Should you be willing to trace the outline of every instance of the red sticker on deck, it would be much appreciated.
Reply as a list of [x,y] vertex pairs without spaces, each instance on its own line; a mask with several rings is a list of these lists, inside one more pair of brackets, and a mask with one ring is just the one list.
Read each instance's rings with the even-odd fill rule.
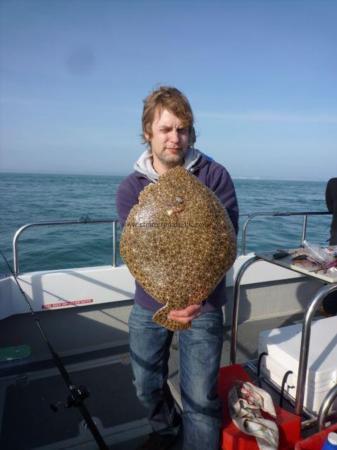
[[42,305],[42,309],[49,309],[64,308],[69,307],[82,305],[89,304],[94,302],[94,299],[81,299],[77,300],[72,300],[53,303]]

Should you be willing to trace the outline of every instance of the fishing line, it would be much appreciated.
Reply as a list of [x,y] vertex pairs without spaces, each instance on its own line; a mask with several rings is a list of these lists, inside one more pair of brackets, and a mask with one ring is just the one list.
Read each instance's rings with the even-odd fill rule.
[[[13,277],[19,290],[28,306],[31,315],[39,331],[51,354],[55,364],[59,371],[69,391],[69,395],[66,403],[66,407],[77,407],[91,432],[96,442],[101,450],[109,450],[97,427],[83,401],[89,396],[89,393],[85,386],[77,386],[72,383],[70,376],[65,367],[61,359],[53,347],[44,331],[39,319],[32,306],[26,294],[22,288],[17,278],[17,277],[3,252],[0,249],[0,253],[7,266],[10,273]],[[52,410],[57,411],[56,406]]]

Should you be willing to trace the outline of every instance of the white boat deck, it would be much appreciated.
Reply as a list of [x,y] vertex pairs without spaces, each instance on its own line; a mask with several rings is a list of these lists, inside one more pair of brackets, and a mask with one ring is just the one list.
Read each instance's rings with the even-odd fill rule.
[[[127,322],[132,303],[129,284],[124,279],[123,289],[109,289],[109,279],[112,269],[105,269],[97,274],[93,294],[85,297],[87,283],[95,277],[95,271],[76,270],[66,271],[63,279],[62,272],[20,276],[29,295],[37,300],[37,315],[49,340],[62,359],[75,384],[85,385],[91,395],[85,402],[110,449],[117,450],[133,450],[143,441],[150,430],[145,417],[145,412],[135,397],[128,351],[128,329]],[[90,433],[83,424],[83,420],[76,408],[65,408],[63,403],[67,400],[67,389],[34,322],[34,318],[26,309],[13,286],[6,284],[0,292],[1,302],[9,301],[10,296],[17,295],[11,305],[3,302],[0,309],[4,312],[1,321],[0,350],[25,344],[32,352],[26,358],[0,362],[0,450],[14,450],[97,449]],[[238,363],[256,358],[258,335],[261,330],[291,324],[300,319],[307,305],[307,301],[319,287],[319,282],[292,276],[288,278],[284,272],[280,278],[274,274],[266,281],[261,281],[267,263],[260,263],[260,274],[248,274],[242,290],[238,340]],[[175,338],[171,350],[169,382],[178,404],[180,403],[179,386],[179,354]],[[228,287],[228,301],[224,309],[225,317],[224,345],[221,366],[229,365],[230,328],[232,288]],[[103,301],[81,306],[49,310],[43,308],[44,302],[54,302],[77,298],[99,298],[104,295]],[[61,282],[68,277],[81,284],[66,286]],[[54,413],[49,404],[56,404],[59,411]],[[119,268],[115,275],[119,278],[123,271]],[[178,441],[175,450],[180,450],[182,443]],[[112,294],[117,296],[113,301],[107,301]]]
[[[100,310],[85,307],[40,313],[41,322],[51,342],[62,358],[75,384],[87,386],[91,396],[85,402],[93,417],[98,418],[97,424],[110,449],[135,449],[150,431],[145,418],[145,412],[136,399],[133,387],[128,350],[127,318],[131,305],[113,304],[103,306]],[[90,433],[83,425],[83,421],[76,408],[65,408],[61,403],[57,414],[51,410],[50,403],[64,402],[67,397],[67,391],[58,371],[50,357],[46,344],[42,340],[31,316],[25,315],[17,315],[3,320],[0,347],[6,344],[4,336],[16,336],[17,344],[28,344],[32,350],[32,356],[24,360],[10,363],[1,363],[2,375],[0,379],[0,399],[1,429],[0,448],[6,450],[31,448],[48,450],[65,448],[92,449],[97,448]],[[245,323],[241,325],[239,330],[238,357],[242,361],[256,357],[257,339],[259,330],[290,323],[292,319],[284,317]],[[170,384],[179,405],[179,361],[176,338],[172,343],[170,366]],[[224,337],[224,346],[222,365],[229,364],[229,345],[230,329],[226,327]],[[182,445],[178,442],[176,450]]]

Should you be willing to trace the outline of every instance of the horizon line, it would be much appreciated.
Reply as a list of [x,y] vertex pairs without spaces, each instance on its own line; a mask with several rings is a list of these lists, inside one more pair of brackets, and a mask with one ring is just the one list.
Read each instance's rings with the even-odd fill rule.
[[[0,174],[15,175],[52,175],[59,176],[63,175],[68,176],[111,176],[124,177],[128,176],[132,172],[124,173],[119,173],[97,172],[85,172],[81,173],[71,172],[53,172],[45,171],[47,172],[24,171],[9,171],[0,170]],[[300,178],[288,177],[282,178],[278,177],[253,175],[252,176],[238,175],[233,175],[230,177],[234,180],[266,181],[297,181],[320,182],[327,182],[329,178],[316,178],[318,179]]]

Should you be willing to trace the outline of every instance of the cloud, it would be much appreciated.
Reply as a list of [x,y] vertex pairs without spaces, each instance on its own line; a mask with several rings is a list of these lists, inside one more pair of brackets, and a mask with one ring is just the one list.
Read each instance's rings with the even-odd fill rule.
[[237,112],[226,111],[220,112],[197,111],[197,117],[216,119],[219,120],[223,120],[257,122],[268,122],[299,123],[308,123],[337,124],[337,115],[320,113],[316,114],[294,113],[271,111],[259,111]]

